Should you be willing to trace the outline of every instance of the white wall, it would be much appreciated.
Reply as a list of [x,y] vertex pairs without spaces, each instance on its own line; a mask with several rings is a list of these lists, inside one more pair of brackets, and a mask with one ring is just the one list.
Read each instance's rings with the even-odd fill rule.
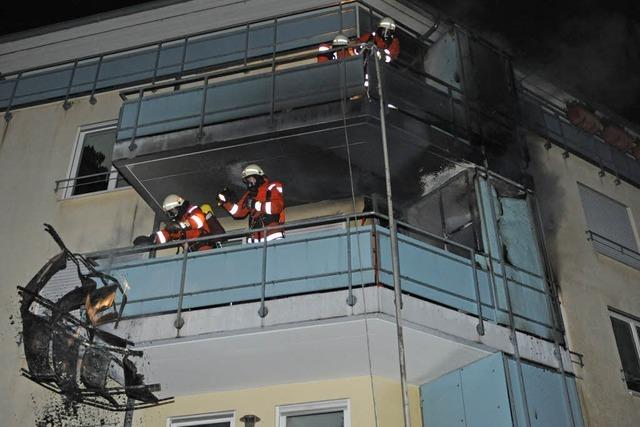
[[544,140],[530,136],[528,143],[532,159],[530,170],[533,174],[538,198],[540,202],[548,247],[558,280],[566,327],[572,351],[584,354],[585,368],[577,372],[581,377],[578,382],[583,402],[583,410],[589,426],[628,426],[637,425],[640,418],[640,397],[630,395],[622,379],[621,364],[608,313],[608,305],[640,317],[640,271],[595,252],[585,233],[588,229],[578,190],[578,182],[606,195],[629,207],[636,230],[640,229],[640,189],[624,182],[615,186],[613,175],[599,176],[597,167],[572,155],[565,160],[562,156],[563,150],[555,146],[547,151],[543,146]]

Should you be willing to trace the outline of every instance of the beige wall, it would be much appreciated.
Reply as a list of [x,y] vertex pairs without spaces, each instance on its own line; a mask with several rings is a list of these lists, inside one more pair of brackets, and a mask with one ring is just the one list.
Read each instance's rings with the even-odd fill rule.
[[578,190],[578,182],[606,195],[629,207],[636,229],[640,230],[640,189],[624,182],[616,186],[612,175],[599,177],[597,167],[572,155],[565,160],[562,156],[562,150],[555,146],[547,152],[540,139],[529,138],[529,147],[532,157],[531,171],[534,177],[537,194],[540,201],[548,248],[559,284],[565,324],[572,350],[584,354],[585,368],[578,371],[580,378],[578,382],[583,402],[583,411],[589,426],[637,426],[640,419],[640,397],[631,395],[622,380],[621,364],[608,314],[608,305],[640,317],[640,271],[597,253],[586,238],[587,225]]
[[[96,195],[88,195],[61,201],[54,192],[54,180],[66,178],[78,130],[83,125],[116,119],[121,102],[116,93],[98,95],[98,103],[92,107],[86,98],[75,100],[71,109],[65,112],[61,102],[14,111],[8,126],[4,120],[0,120],[0,230],[2,238],[0,262],[2,285],[0,289],[0,310],[5,316],[0,325],[0,408],[3,426],[29,426],[51,406],[55,411],[57,400],[51,398],[51,393],[31,383],[19,375],[19,368],[25,367],[21,346],[15,341],[21,328],[17,317],[19,300],[16,286],[25,284],[49,258],[57,252],[57,246],[43,230],[42,223],[52,223],[72,251],[83,252],[129,245],[133,236],[151,231],[153,220],[152,212],[133,190],[127,189]],[[10,314],[16,320],[11,325]]]
[[[197,395],[177,398],[174,404],[158,407],[136,412],[134,416],[134,426],[165,426],[167,418],[196,414],[235,411],[236,426],[241,427],[239,420],[243,415],[252,414],[261,418],[258,427],[275,427],[276,406],[340,399],[350,399],[351,417],[351,425],[355,427],[376,426],[371,388],[370,376],[295,384],[277,385],[269,387]],[[377,416],[377,427],[394,427],[402,425],[402,409],[400,388],[399,383],[376,377],[374,381],[375,404]],[[420,414],[418,387],[410,386],[411,415],[414,427],[422,426]]]

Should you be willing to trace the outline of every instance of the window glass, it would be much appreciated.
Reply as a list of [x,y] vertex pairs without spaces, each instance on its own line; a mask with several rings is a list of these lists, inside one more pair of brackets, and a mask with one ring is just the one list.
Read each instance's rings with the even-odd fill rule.
[[632,250],[637,250],[637,246],[627,207],[616,201],[579,183],[578,187],[584,210],[587,223],[589,230],[609,240]]
[[[616,318],[612,317],[611,320],[618,350],[621,360],[625,378],[628,388],[635,391],[640,392],[640,361],[638,357],[638,350],[633,335],[633,331],[629,322]],[[636,325],[636,332],[640,331]]]
[[295,415],[287,416],[286,427],[344,427],[344,411],[336,411],[338,412],[333,412],[317,414]]

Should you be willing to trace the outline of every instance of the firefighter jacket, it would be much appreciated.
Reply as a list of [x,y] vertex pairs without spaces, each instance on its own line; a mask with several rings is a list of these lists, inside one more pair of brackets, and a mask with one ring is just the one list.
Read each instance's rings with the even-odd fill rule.
[[389,44],[381,37],[374,32],[370,33],[364,34],[357,39],[358,43],[373,43],[376,47],[384,52],[384,61],[388,63],[398,58],[400,51],[400,43],[398,37],[394,37]]
[[[155,239],[156,243],[164,243],[168,241],[174,240],[191,239],[206,236],[211,234],[210,226],[206,219],[204,214],[197,205],[189,205],[182,215],[173,223],[177,225],[175,231],[170,231],[166,228],[160,230],[155,233]],[[200,243],[191,246],[190,250],[202,250],[211,248],[210,245]]]
[[[265,177],[263,183],[253,192],[249,190],[245,192],[237,203],[230,201],[223,202],[223,207],[236,219],[248,217],[250,229],[268,228],[266,235],[267,241],[278,239],[284,237],[284,232],[281,226],[285,221],[285,204],[283,196],[283,184],[278,181],[270,181]],[[264,232],[254,232],[248,240],[249,243],[262,242],[264,238]],[[250,200],[254,204],[250,207]]]
[[321,44],[318,49],[317,61],[318,63],[327,62],[331,60],[344,59],[355,55],[353,48],[349,47],[344,48],[333,52],[329,52],[334,48],[331,44]]

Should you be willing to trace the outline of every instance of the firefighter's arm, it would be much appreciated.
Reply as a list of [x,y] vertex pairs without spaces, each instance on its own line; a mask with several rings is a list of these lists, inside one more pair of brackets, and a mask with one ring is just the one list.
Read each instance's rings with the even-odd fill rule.
[[181,240],[183,237],[183,231],[170,232],[165,228],[154,233],[154,242],[158,244],[165,243],[172,240]]
[[245,206],[245,201],[248,195],[248,192],[243,195],[237,203],[230,201],[226,201],[221,205],[231,214],[233,218],[238,219],[244,218],[250,213],[250,209]]
[[204,227],[206,219],[204,214],[198,206],[194,206],[188,211],[188,215],[189,215],[185,221],[180,222],[180,225],[183,230],[196,230]]
[[398,37],[395,37],[391,43],[388,50],[390,55],[393,60],[395,60],[398,58],[400,51],[400,43]]
[[278,214],[282,212],[285,208],[285,204],[283,196],[283,183],[275,181],[269,185],[268,189],[270,193],[270,198],[264,203],[256,202],[254,209],[262,213],[269,214]]

